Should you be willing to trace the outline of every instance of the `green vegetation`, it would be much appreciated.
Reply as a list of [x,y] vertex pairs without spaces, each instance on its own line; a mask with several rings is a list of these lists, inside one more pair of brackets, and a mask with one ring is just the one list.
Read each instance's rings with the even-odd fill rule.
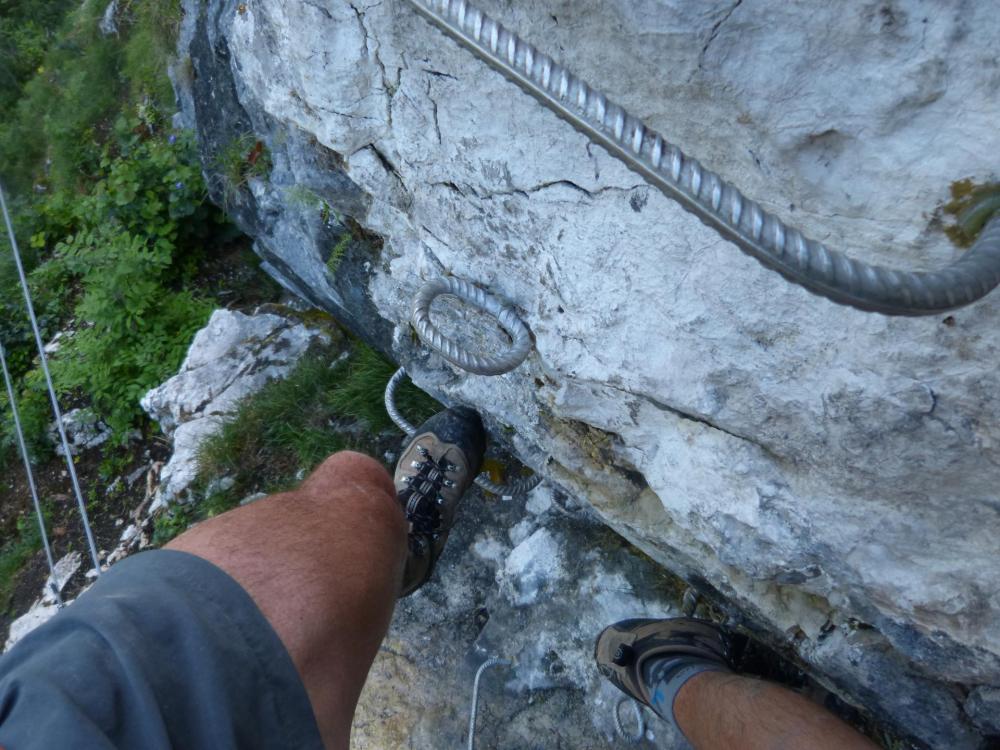
[[251,179],[265,177],[271,173],[272,165],[270,153],[265,144],[249,132],[232,139],[221,151],[216,158],[216,166],[223,180],[225,202],[230,205],[239,193],[246,187]]
[[[257,491],[272,492],[284,490],[295,484],[301,471],[310,471],[331,453],[344,449],[374,451],[377,434],[394,428],[382,404],[385,388],[396,367],[361,342],[350,342],[345,356],[336,357],[333,347],[307,354],[285,381],[274,381],[242,403],[236,415],[226,423],[221,433],[204,445],[199,458],[201,490],[208,496],[196,505],[174,506],[156,519],[154,541],[161,545],[195,522],[233,508],[242,497]],[[397,404],[410,420],[420,422],[441,408],[433,399],[408,383],[397,390]],[[212,490],[212,481],[223,476],[234,479],[231,489]]]
[[951,184],[951,201],[944,206],[944,213],[955,217],[955,223],[944,228],[945,232],[954,243],[961,247],[971,246],[985,225],[1000,209],[1000,184],[975,185],[969,178]]
[[23,516],[17,520],[16,534],[13,538],[5,541],[0,549],[0,611],[5,611],[9,608],[16,575],[41,546],[41,538],[35,516]]
[[340,238],[333,248],[329,257],[326,262],[326,266],[331,275],[335,275],[338,268],[351,242],[352,236],[346,231]]
[[[0,6],[17,6],[0,24],[0,43],[34,61],[7,68],[0,94],[11,105],[0,114],[0,157],[44,338],[67,326],[73,330],[51,362],[55,385],[64,402],[87,403],[122,436],[143,420],[138,405],[140,395],[177,369],[193,333],[204,323],[211,307],[195,290],[195,271],[205,258],[204,248],[218,243],[228,230],[223,216],[208,203],[195,144],[189,134],[169,131],[167,124],[175,102],[166,71],[181,19],[180,0],[125,0],[118,5],[116,35],[102,37],[97,26],[107,2],[87,0],[71,10],[68,2],[23,3],[16,0],[0,0]],[[19,389],[24,420],[35,454],[47,449],[45,426],[51,417],[11,257],[0,253],[0,330]],[[0,409],[0,463],[11,456],[10,420]]]

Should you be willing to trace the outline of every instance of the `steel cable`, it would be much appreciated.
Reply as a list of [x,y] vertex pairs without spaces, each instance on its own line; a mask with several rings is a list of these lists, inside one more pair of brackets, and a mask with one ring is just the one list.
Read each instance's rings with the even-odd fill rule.
[[498,657],[490,657],[479,667],[475,675],[470,713],[467,748],[467,750],[474,750],[476,723],[478,712],[478,707],[480,682],[484,672],[491,668],[502,666],[511,666],[511,661]]
[[809,238],[768,212],[714,172],[707,169],[606,96],[465,0],[408,0],[416,10],[590,138],[742,250],[787,279],[837,303],[890,315],[932,315],[973,303],[1000,284],[1000,216],[991,219],[972,247],[949,266],[933,272],[897,270],[854,260]]
[[0,366],[2,370],[19,448],[24,463],[29,490],[31,495],[43,546],[51,577],[51,589],[59,606],[63,604],[62,598],[56,573],[56,568],[49,540],[44,516],[39,499],[29,455],[21,424],[12,381],[6,361],[5,351],[2,342],[0,342]]
[[49,395],[57,429],[63,449],[67,467],[76,499],[89,550],[96,574],[101,575],[100,559],[87,512],[86,505],[80,486],[62,418],[62,414],[54,388],[40,331],[37,321],[29,289],[2,186],[0,186],[0,209],[2,209],[11,247],[26,305],[29,319],[34,336],[41,366]]
[[[430,281],[421,288],[414,302],[411,318],[413,326],[424,343],[450,362],[470,372],[482,375],[499,375],[513,370],[523,362],[531,351],[532,343],[530,332],[512,307],[501,302],[494,296],[463,280],[453,277],[445,277]],[[430,320],[430,308],[434,300],[440,295],[453,295],[495,317],[498,323],[513,341],[510,347],[499,355],[489,357],[469,352],[443,335]]]
[[[642,705],[634,699],[624,698],[615,705],[614,713],[614,717],[616,729],[620,737],[627,742],[631,744],[637,744],[645,738],[646,728],[645,717],[643,713]],[[621,706],[631,703],[635,713],[637,724],[637,732],[634,734],[629,734],[626,730],[621,718]]]
[[[519,477],[506,484],[502,484],[492,481],[486,473],[480,473],[475,479],[476,485],[485,490],[502,497],[515,497],[522,496],[535,487],[541,482],[541,476],[537,474],[526,477]],[[387,384],[384,396],[384,402],[386,410],[392,420],[408,437],[412,437],[416,432],[417,428],[408,421],[400,412],[395,402],[396,391],[407,374],[404,368],[399,368],[390,379]]]

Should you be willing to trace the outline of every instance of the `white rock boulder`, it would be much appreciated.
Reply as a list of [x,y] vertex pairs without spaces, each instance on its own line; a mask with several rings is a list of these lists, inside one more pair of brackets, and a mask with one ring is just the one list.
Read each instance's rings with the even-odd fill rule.
[[196,334],[178,373],[142,397],[142,407],[173,441],[173,454],[162,470],[154,508],[182,497],[197,476],[197,454],[201,443],[220,430],[226,418],[234,414],[241,400],[258,391],[268,382],[285,377],[313,344],[330,341],[328,334],[281,315],[265,313],[251,315],[229,310],[216,310],[205,327]]

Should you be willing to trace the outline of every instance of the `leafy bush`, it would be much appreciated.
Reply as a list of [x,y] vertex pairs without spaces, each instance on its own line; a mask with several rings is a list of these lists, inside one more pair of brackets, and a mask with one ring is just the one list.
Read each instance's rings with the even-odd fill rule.
[[[103,37],[97,27],[106,6],[105,0],[86,0],[67,16],[58,33],[42,39],[32,22],[20,18],[7,33],[7,47],[25,48],[31,67],[18,66],[8,88],[9,108],[0,113],[0,162],[13,192],[30,193],[35,185],[53,191],[79,189],[100,172],[101,147],[124,100],[130,101],[147,126],[161,127],[157,113],[172,110],[175,98],[165,71],[175,43],[181,16],[180,0],[130,0],[120,4],[118,21],[120,36]],[[67,3],[48,0],[44,4],[61,12]],[[0,25],[0,45],[4,45],[4,25]]]
[[205,192],[190,138],[184,136],[144,137],[140,121],[118,118],[116,143],[105,148],[99,165],[105,174],[87,194],[68,204],[59,198],[43,203],[31,244],[44,248],[64,232],[69,233],[55,243],[53,255],[32,272],[32,282],[47,310],[56,308],[56,300],[72,300],[77,329],[52,362],[57,389],[63,393],[77,392],[87,397],[100,415],[119,433],[125,432],[139,414],[138,401],[142,394],[176,370],[195,331],[206,322],[211,306],[176,287],[193,273],[203,239],[221,219],[205,203]]
[[16,103],[22,88],[42,63],[53,36],[53,32],[57,29],[66,13],[74,4],[73,0],[3,0],[0,4],[0,110],[5,111]]

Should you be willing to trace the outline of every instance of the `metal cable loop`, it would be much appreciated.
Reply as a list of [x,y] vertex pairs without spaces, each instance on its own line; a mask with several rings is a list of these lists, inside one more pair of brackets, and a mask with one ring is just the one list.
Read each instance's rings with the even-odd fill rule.
[[[525,360],[532,348],[530,332],[513,308],[502,303],[498,299],[466,281],[451,276],[429,281],[419,291],[414,302],[411,321],[421,340],[451,363],[476,374],[487,375],[499,375],[513,370]],[[498,323],[512,339],[512,345],[498,356],[488,357],[469,352],[444,336],[430,320],[430,307],[435,298],[444,294],[453,295],[495,317]]]
[[[475,479],[475,484],[485,490],[502,497],[517,497],[525,494],[541,482],[542,476],[537,474],[527,477],[519,477],[507,484],[500,484],[492,481],[486,473],[480,473]],[[416,432],[416,427],[403,417],[395,403],[395,393],[406,374],[405,368],[399,368],[390,379],[386,387],[384,398],[386,410],[392,420],[408,437],[412,437]]]
[[504,484],[497,483],[491,480],[486,473],[480,473],[475,479],[475,484],[482,489],[500,497],[518,497],[522,496],[539,485],[542,479],[541,475],[535,474],[528,476],[517,477]]
[[89,550],[96,574],[100,576],[102,572],[99,554],[87,512],[86,505],[80,485],[62,418],[62,414],[54,388],[40,331],[37,321],[29,288],[21,260],[17,242],[4,195],[3,187],[0,185],[0,203],[9,238],[10,243],[26,305],[29,319],[34,336],[41,366],[44,376],[58,432],[64,452],[67,468],[76,499]]
[[787,279],[837,303],[890,315],[932,315],[973,303],[1000,284],[1000,215],[984,228],[972,248],[947,267],[934,272],[902,271],[856,261],[804,236],[699,163],[606,96],[464,0],[408,0],[418,12],[468,48],[667,195],[749,255]]
[[12,380],[7,366],[5,352],[2,342],[0,342],[0,366],[2,370],[19,448],[25,468],[29,488],[40,532],[42,542],[51,578],[51,590],[54,595],[58,605],[62,606],[63,602],[56,573],[55,563],[50,544],[43,512],[41,508],[30,460],[19,416]]
[[474,750],[475,735],[478,710],[479,693],[480,683],[483,673],[490,668],[501,666],[511,666],[511,661],[498,657],[489,657],[477,670],[474,680],[468,732],[467,750]]
[[405,368],[399,368],[390,379],[386,387],[384,398],[384,402],[386,410],[392,421],[405,433],[407,437],[412,437],[416,431],[416,427],[408,422],[402,415],[396,406],[395,401],[395,393],[406,374]]
[[[637,744],[645,738],[646,730],[645,716],[644,716],[641,704],[636,700],[628,698],[624,698],[615,705],[614,712],[614,716],[616,729],[620,737],[627,742],[633,744]],[[631,735],[626,731],[621,718],[621,707],[628,703],[632,704],[634,709],[636,718],[638,731],[635,735]]]

